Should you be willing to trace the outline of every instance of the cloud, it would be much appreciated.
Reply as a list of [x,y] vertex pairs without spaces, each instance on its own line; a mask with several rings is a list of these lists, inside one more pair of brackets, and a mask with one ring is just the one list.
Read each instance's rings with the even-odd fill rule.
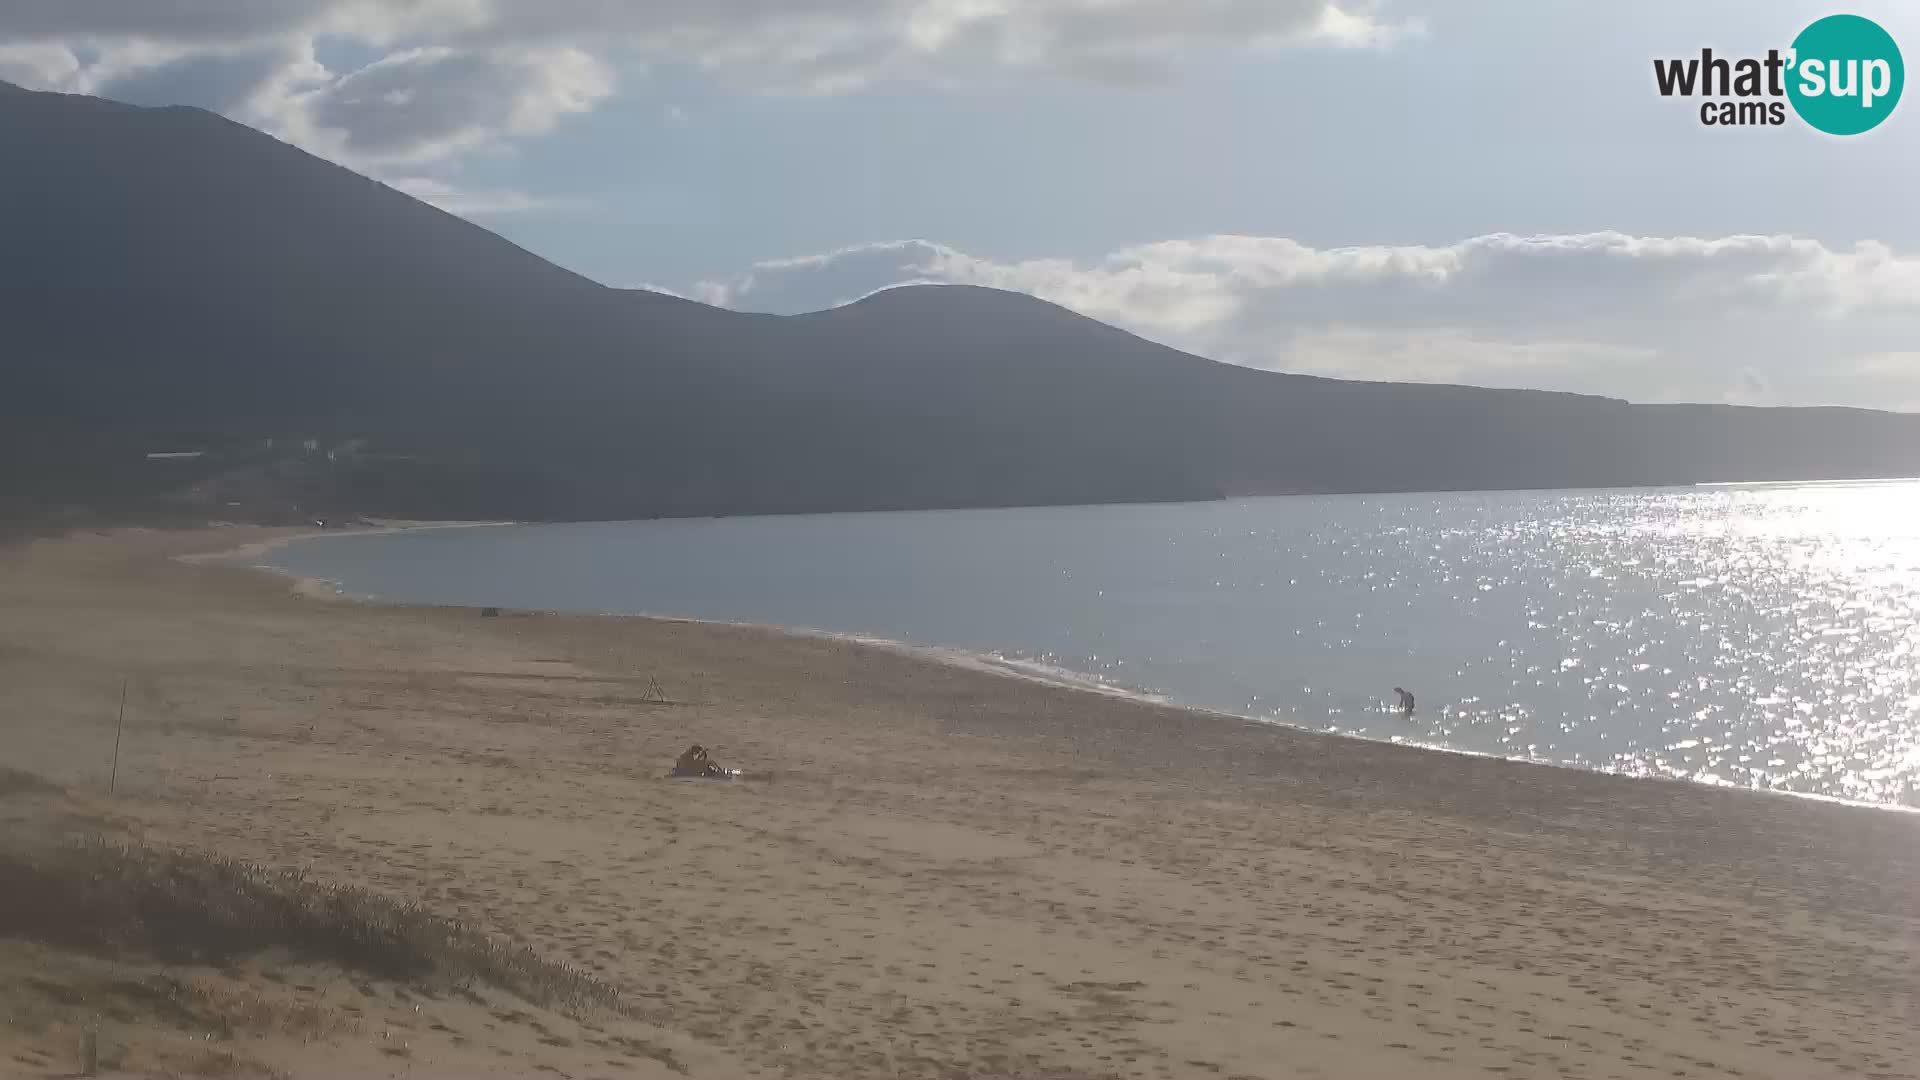
[[1860,375],[1898,379],[1915,384],[1916,390],[1920,390],[1920,351],[1889,351],[1870,354],[1859,359],[1854,372]]
[[568,48],[507,48],[485,51],[461,51],[442,46],[398,51],[340,78],[323,79],[310,89],[295,90],[260,108],[298,142],[342,160],[374,164],[431,161],[487,145],[505,137],[545,133],[564,115],[589,111],[614,90],[612,69],[588,53]]
[[[110,90],[113,98],[133,104],[152,106],[190,103],[226,114],[244,116],[248,104],[261,89],[276,78],[297,74],[309,58],[283,49],[267,48],[238,49],[194,54],[158,47],[123,47],[73,71],[69,90],[90,93]],[[309,77],[318,73],[308,69]]]
[[853,302],[879,289],[904,284],[944,280],[938,266],[946,260],[967,258],[952,249],[918,239],[851,246],[822,254],[762,261],[735,280],[698,282],[690,290],[695,297],[710,304],[759,311],[788,314],[831,308]]
[[988,286],[1027,293],[1182,349],[1247,366],[1363,378],[1477,383],[1593,392],[1644,400],[1768,400],[1876,404],[1899,382],[1899,401],[1911,401],[1920,382],[1920,356],[1909,349],[1920,336],[1920,258],[1872,241],[1841,249],[1796,236],[1656,237],[1599,232],[1540,236],[1489,234],[1446,245],[1315,247],[1285,237],[1211,236],[1135,245],[1097,258],[989,259],[923,240],[869,244],[816,255],[763,261],[734,278],[702,282],[691,291],[701,299],[741,309],[789,313],[835,306],[893,285],[921,281]]
[[398,177],[387,181],[390,186],[449,213],[467,217],[480,217],[575,208],[578,204],[574,200],[533,195],[512,189],[480,190],[462,189],[444,181],[428,177]]
[[1901,411],[1920,412],[1920,351],[1898,350],[1871,353],[1859,358],[1850,370],[1843,369],[1835,374],[1839,384],[1871,387],[1876,395],[1876,407]]
[[296,36],[336,33],[378,43],[433,29],[470,27],[487,19],[493,0],[138,0],[8,0],[5,36],[20,40],[76,39],[86,41],[136,40],[195,49],[254,47]]
[[[852,91],[881,79],[956,79],[1013,68],[1116,83],[1168,77],[1175,59],[1197,50],[1310,46],[1374,49],[1418,28],[1383,14],[1375,0],[655,0],[627,3],[602,0],[302,0],[9,0],[0,35],[0,76],[38,88],[152,99],[167,96],[221,110],[356,168],[431,161],[549,130],[561,117],[590,110],[614,92],[614,73],[654,60],[688,64],[759,89],[831,93]],[[353,43],[374,57],[353,70],[330,71],[313,60],[321,41]]]
[[167,43],[141,39],[101,42],[23,41],[0,38],[0,76],[28,88],[87,94],[101,93],[105,88],[198,55],[213,57],[226,55],[225,50],[200,52]]
[[83,66],[79,58],[71,49],[57,42],[10,42],[0,41],[0,80],[34,88],[64,89],[73,85]]
[[600,0],[549,0],[541,4],[495,3],[460,27],[459,36],[488,42],[575,41],[588,34],[769,86],[831,93],[856,88],[876,79],[958,75],[1011,68],[1101,79],[1118,70],[1164,74],[1167,62],[1184,51],[1209,48],[1316,46],[1368,48],[1383,47],[1419,27],[1384,14],[1375,0],[790,0],[658,0],[648,3],[610,4]]
[[679,291],[662,285],[649,282],[641,282],[623,287],[635,291],[644,291],[674,297],[680,299],[694,299]]

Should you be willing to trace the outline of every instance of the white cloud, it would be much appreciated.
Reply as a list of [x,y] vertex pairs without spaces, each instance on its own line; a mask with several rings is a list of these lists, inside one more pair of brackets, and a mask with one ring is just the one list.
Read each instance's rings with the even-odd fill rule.
[[1920,351],[1887,351],[1874,353],[1862,357],[1856,366],[1856,373],[1861,375],[1889,377],[1912,382],[1920,389]]
[[572,200],[531,195],[525,192],[510,189],[478,190],[464,189],[438,179],[427,177],[397,177],[387,181],[390,186],[449,213],[469,217],[477,217],[534,212],[570,208],[576,205]]
[[[125,39],[102,42],[22,41],[0,37],[0,78],[31,88],[92,95],[130,76],[172,64],[195,54],[193,49],[166,42],[143,39]],[[209,49],[202,55],[227,56],[228,49]]]
[[[820,94],[849,92],[883,79],[951,81],[1016,70],[1108,81],[1163,78],[1176,57],[1195,50],[1286,46],[1379,47],[1412,26],[1382,13],[1373,0],[538,0],[0,0],[0,78],[34,88],[113,96],[143,104],[184,102],[205,105],[324,157],[413,192],[451,212],[477,216],[540,209],[543,201],[521,193],[463,191],[453,179],[463,156],[508,151],[516,141],[551,131],[568,117],[590,112],[614,95],[619,76],[636,81],[655,60],[691,65],[739,87]],[[372,59],[333,71],[319,60],[325,43]],[[684,108],[665,105],[667,124],[687,125]]]
[[298,79],[276,98],[256,98],[255,110],[296,142],[339,160],[373,165],[437,160],[494,143],[505,137],[545,133],[564,115],[588,111],[613,92],[614,76],[609,67],[588,53],[569,48],[530,48],[465,51],[437,46],[397,51],[339,78],[320,77],[303,87]]
[[793,313],[825,309],[850,303],[879,289],[901,284],[945,280],[937,265],[948,258],[966,258],[952,249],[920,240],[854,245],[822,254],[761,261],[735,280],[699,282],[692,287],[694,297],[714,305],[781,313]]
[[1861,357],[1851,372],[1842,372],[1840,380],[1843,384],[1872,387],[1877,395],[1876,407],[1901,411],[1920,412],[1920,350],[1875,352]]
[[456,214],[483,215],[547,208],[558,201],[515,192],[470,192],[439,175],[462,153],[506,147],[512,139],[547,132],[567,116],[589,111],[613,93],[616,78],[610,65],[588,51],[556,45],[457,48],[432,46],[397,49],[344,75],[329,70],[316,59],[314,37],[297,35],[282,39],[211,39],[196,46],[180,45],[168,37],[87,39],[84,57],[63,41],[0,44],[0,77],[30,86],[76,93],[112,93],[140,103],[157,103],[187,96],[217,102],[225,113],[327,158],[386,181]]
[[[1188,351],[1248,366],[1364,378],[1481,383],[1597,392],[1643,400],[1783,400],[1883,405],[1895,382],[1920,381],[1920,355],[1901,349],[1920,339],[1920,257],[1870,242],[1840,250],[1797,236],[1649,237],[1600,232],[1549,236],[1484,235],[1453,244],[1316,248],[1285,237],[1214,236],[1137,245],[1094,259],[991,260],[922,240],[865,245],[817,255],[760,262],[736,278],[700,283],[695,296],[736,308],[787,313],[836,306],[892,285],[918,281],[981,285],[1024,292]],[[1908,382],[1895,401],[1912,401],[1915,387]]]
[[1382,47],[1413,26],[1382,13],[1374,0],[783,0],[659,0],[651,3],[611,4],[598,0],[549,0],[540,4],[495,4],[487,17],[470,20],[464,32],[489,41],[574,40],[585,31],[772,85],[831,92],[859,86],[877,78],[944,75],[998,68],[1030,69],[1101,78],[1112,68],[1158,69],[1174,54],[1192,48],[1324,45],[1339,47]]
[[7,43],[0,40],[0,80],[36,88],[65,90],[73,86],[78,78],[83,66],[78,56],[67,46],[58,42],[25,42]]
[[[883,78],[953,78],[1012,68],[1110,80],[1161,77],[1174,57],[1194,49],[1310,45],[1377,48],[1412,27],[1378,11],[1376,0],[776,0],[245,0],[8,0],[0,31],[0,76],[37,88],[111,93],[120,81],[155,69],[238,55],[271,57],[280,62],[240,95],[253,106],[239,117],[345,163],[424,162],[550,129],[561,116],[590,110],[613,92],[614,74],[650,57],[690,63],[747,85],[821,93],[849,91]],[[330,73],[312,60],[322,38],[373,48],[380,56],[359,70]]]
[[680,299],[694,299],[677,290],[650,282],[642,282],[624,287],[636,291],[644,291],[674,297]]
[[486,23],[496,5],[490,0],[134,0],[8,0],[5,35],[18,40],[66,39],[87,41],[138,40],[197,49],[255,47],[297,36],[332,33],[383,44],[403,36],[439,28],[469,28]]

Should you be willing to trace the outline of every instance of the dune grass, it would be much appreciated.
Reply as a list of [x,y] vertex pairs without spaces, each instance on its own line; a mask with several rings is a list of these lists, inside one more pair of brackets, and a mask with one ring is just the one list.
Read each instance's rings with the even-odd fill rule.
[[0,797],[37,793],[60,793],[63,789],[58,785],[35,773],[0,765]]
[[589,1007],[618,1008],[617,992],[580,971],[540,958],[529,949],[503,944],[472,928],[412,905],[354,888],[317,881],[299,872],[273,870],[219,856],[92,840],[30,850],[0,850],[0,935],[112,956],[150,956],[163,962],[225,966],[274,948],[377,978],[433,989],[461,990],[485,983],[538,1006],[574,1012]]

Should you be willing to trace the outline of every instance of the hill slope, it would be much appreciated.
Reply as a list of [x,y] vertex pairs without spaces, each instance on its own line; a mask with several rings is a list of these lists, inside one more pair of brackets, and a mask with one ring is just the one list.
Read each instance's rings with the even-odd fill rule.
[[[837,310],[787,318],[739,314],[652,293],[609,289],[561,269],[480,228],[254,131],[197,109],[153,109],[10,88],[0,95],[0,236],[0,513],[75,501],[111,502],[226,476],[206,496],[284,497],[397,514],[552,518],[1195,498],[1237,493],[1579,485],[1920,474],[1920,418],[1857,411],[1650,407],[1565,394],[1350,382],[1248,371],[1167,349],[1024,295],[957,287],[899,288]],[[287,444],[357,447],[336,462],[286,457]],[[149,450],[209,449],[189,463],[148,463]]]

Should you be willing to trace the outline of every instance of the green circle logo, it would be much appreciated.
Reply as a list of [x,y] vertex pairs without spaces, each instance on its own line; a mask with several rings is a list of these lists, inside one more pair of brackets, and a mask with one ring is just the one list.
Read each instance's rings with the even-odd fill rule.
[[1884,121],[1898,103],[1905,82],[1902,56],[1892,37],[1874,21],[1855,15],[1830,15],[1811,24],[1795,38],[1787,94],[1796,113],[1811,126],[1830,135],[1852,135],[1866,132]]

